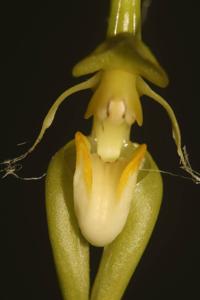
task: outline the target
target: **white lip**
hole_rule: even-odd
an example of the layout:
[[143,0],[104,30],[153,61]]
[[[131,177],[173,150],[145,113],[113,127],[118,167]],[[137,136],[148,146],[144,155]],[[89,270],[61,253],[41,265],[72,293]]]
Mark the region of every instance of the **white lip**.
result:
[[[77,132],[76,139],[77,159],[76,168],[74,176],[74,203],[75,211],[81,231],[87,240],[92,244],[96,246],[104,246],[112,242],[124,227],[129,211],[131,201],[133,198],[134,190],[136,183],[139,165],[143,156],[139,158],[135,157],[134,153],[131,161],[125,158],[120,158],[116,161],[111,163],[105,162],[95,153],[93,154],[90,153],[87,138]],[[134,160],[137,160],[137,165],[131,166],[134,162]]]

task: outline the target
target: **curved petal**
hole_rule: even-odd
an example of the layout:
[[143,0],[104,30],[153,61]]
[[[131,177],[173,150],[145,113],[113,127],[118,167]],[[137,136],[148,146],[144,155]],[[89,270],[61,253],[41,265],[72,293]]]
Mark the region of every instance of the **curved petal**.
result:
[[94,88],[98,83],[100,78],[100,74],[98,73],[92,77],[85,81],[73,86],[62,93],[55,101],[49,110],[44,119],[39,133],[36,138],[33,144],[26,152],[19,156],[12,159],[7,160],[2,163],[5,167],[3,170],[5,173],[4,177],[5,177],[10,174],[14,175],[14,176],[19,178],[16,173],[18,162],[24,160],[29,154],[33,152],[36,147],[41,141],[46,131],[52,124],[56,113],[59,107],[65,99],[69,97],[71,95],[82,90],[85,90],[90,88]]
[[173,110],[166,100],[159,95],[151,89],[147,83],[140,77],[138,77],[137,83],[137,87],[141,95],[146,95],[148,96],[157,102],[164,108],[168,115],[170,119],[172,126],[172,135],[175,142],[177,148],[177,152],[180,158],[181,167],[189,174],[190,174],[192,179],[196,184],[200,184],[200,173],[192,169],[192,168],[189,161],[187,152],[186,151],[186,146],[182,147],[181,140],[181,133],[178,122],[176,118],[176,116]]

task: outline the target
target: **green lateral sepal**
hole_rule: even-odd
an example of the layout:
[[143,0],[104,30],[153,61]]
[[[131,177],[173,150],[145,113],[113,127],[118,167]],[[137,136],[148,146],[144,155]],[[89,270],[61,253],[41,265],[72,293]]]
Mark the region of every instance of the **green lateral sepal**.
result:
[[162,198],[162,179],[157,166],[149,154],[146,156],[147,160],[147,166],[150,171],[140,171],[139,181],[136,186],[133,196],[132,204],[126,224],[123,230],[120,234],[111,244],[104,248],[104,252],[101,260],[100,265],[92,291],[91,300],[120,300],[128,284],[130,279],[136,268],[149,240],[158,216]]
[[73,193],[73,179],[75,163],[75,150],[73,142],[69,142],[65,147],[58,151],[51,161],[48,169],[46,181],[46,204],[49,233],[51,243],[56,267],[62,293],[65,300],[88,300],[89,290],[89,245],[80,232],[74,212]]

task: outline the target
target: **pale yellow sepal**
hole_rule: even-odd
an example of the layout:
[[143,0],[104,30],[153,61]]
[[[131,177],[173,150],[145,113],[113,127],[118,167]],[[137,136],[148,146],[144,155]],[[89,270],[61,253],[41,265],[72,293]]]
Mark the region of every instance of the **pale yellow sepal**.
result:
[[[136,74],[161,87],[166,87],[169,82],[168,76],[162,67],[161,67],[153,53],[151,51],[144,43],[141,39],[134,38],[132,34],[128,33],[120,33],[113,37],[109,38],[103,43],[98,46],[90,55],[86,57],[73,67],[73,75],[77,77],[80,76],[85,75],[99,71],[105,71],[119,69],[126,71],[130,73]],[[123,0],[122,2],[127,2]]]

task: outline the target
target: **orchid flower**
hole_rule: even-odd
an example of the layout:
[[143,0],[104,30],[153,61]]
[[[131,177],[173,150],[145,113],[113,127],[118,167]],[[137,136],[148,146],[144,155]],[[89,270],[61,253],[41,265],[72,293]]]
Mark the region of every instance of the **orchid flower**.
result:
[[173,110],[165,100],[151,89],[146,80],[160,87],[166,87],[169,81],[167,75],[151,51],[142,40],[141,31],[141,5],[140,0],[111,0],[111,9],[106,40],[89,55],[77,64],[73,70],[73,75],[77,77],[83,75],[94,74],[91,78],[68,89],[56,100],[46,116],[41,130],[33,146],[23,155],[7,162],[7,173],[14,171],[14,166],[32,152],[41,140],[46,130],[51,126],[58,108],[65,99],[72,94],[85,89],[93,89],[93,94],[85,114],[85,118],[94,118],[91,133],[88,137],[79,131],[75,135],[75,139],[58,151],[52,159],[48,169],[46,181],[46,202],[49,233],[52,246],[58,275],[64,299],[73,300],[85,300],[89,299],[90,286],[89,281],[89,244],[104,247],[104,251],[94,285],[91,292],[90,300],[117,300],[121,298],[128,283],[142,255],[150,237],[157,219],[162,198],[162,181],[159,169],[149,153],[145,143],[140,145],[130,140],[130,130],[135,123],[142,127],[143,119],[141,96],[147,95],[161,105],[167,112],[172,124],[173,137],[175,141],[182,166],[199,183],[199,176],[191,168],[181,145],[181,136],[179,126]]
[[[146,144],[139,145],[130,141],[130,129],[135,122],[141,127],[143,123],[143,115],[141,101],[141,96],[146,95],[160,104],[167,112],[172,124],[173,137],[175,141],[182,166],[197,182],[200,178],[192,170],[182,149],[180,129],[173,110],[165,100],[150,88],[145,79],[160,87],[166,87],[169,81],[167,75],[150,50],[142,41],[140,23],[140,1],[128,0],[124,1],[112,0],[111,5],[111,10],[107,35],[107,39],[90,54],[75,66],[73,70],[73,76],[80,76],[92,73],[96,74],[91,79],[74,88],[73,92],[85,88],[92,88],[94,92],[85,114],[85,119],[93,117],[93,124],[90,136],[85,136],[80,132],[75,133],[75,140],[58,152],[52,160],[48,171],[47,182],[47,207],[51,240],[64,297],[66,299],[88,299],[89,291],[89,279],[88,246],[85,241],[96,246],[103,246],[104,250],[97,275],[91,293],[91,300],[117,300],[121,298],[128,283],[142,255],[150,237],[158,215],[162,197],[162,180],[158,168],[148,152]],[[60,205],[65,207],[69,201],[73,208],[73,220],[71,214],[67,216],[61,210]],[[76,291],[80,295],[76,298],[72,295],[72,291]],[[56,109],[60,102],[59,98],[55,104]],[[76,265],[72,269],[72,262]],[[58,175],[56,170],[60,170]],[[61,230],[63,239],[61,240]],[[86,260],[88,264],[86,269]]]

